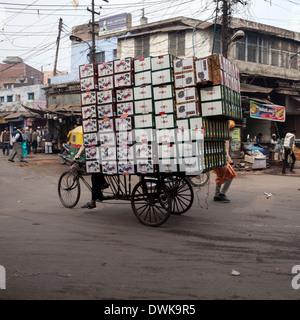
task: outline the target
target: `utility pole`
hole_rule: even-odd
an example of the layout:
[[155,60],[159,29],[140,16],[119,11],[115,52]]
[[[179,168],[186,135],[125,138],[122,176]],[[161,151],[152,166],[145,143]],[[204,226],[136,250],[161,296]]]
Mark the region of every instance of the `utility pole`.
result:
[[230,37],[229,36],[229,32],[230,18],[229,14],[230,4],[228,1],[229,0],[222,0],[222,28],[221,30],[222,54],[226,59],[228,56],[228,42]]
[[61,34],[63,22],[63,19],[61,18],[60,17],[58,30],[58,35],[56,43],[57,44],[55,60],[53,74],[55,76],[57,72],[57,63],[59,48]]
[[95,7],[94,0],[92,0],[92,9],[87,8],[88,11],[92,13],[92,20],[91,25],[92,27],[90,32],[92,35],[92,44],[90,52],[90,58],[92,63],[95,63],[96,61],[95,52],[96,54],[95,37],[96,34],[95,29],[95,14],[100,15],[100,13],[99,12],[95,12]]

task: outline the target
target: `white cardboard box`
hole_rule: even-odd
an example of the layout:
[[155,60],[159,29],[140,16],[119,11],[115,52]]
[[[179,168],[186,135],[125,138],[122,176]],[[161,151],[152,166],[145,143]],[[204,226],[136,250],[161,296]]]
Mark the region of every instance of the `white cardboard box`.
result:
[[176,89],[175,91],[176,103],[184,103],[192,101],[198,101],[199,99],[199,95],[196,88],[194,87],[191,87],[189,88]]
[[129,102],[117,103],[117,116],[121,116],[125,114],[129,115],[133,115],[134,113],[133,101]]
[[96,106],[97,105],[92,105],[90,106],[85,106],[85,107],[83,106],[81,110],[82,110],[82,119],[96,118],[97,117]]
[[138,114],[143,114],[152,113],[153,111],[153,100],[151,99],[147,99],[145,100],[139,100],[134,102],[135,109],[135,113]]
[[174,92],[174,86],[170,84],[169,85],[165,85],[153,87],[153,92],[154,100],[164,100],[173,98]]
[[114,78],[111,74],[111,76],[107,76],[98,78],[98,90],[106,90],[113,89],[114,87]]
[[193,86],[196,86],[196,79],[194,71],[190,72],[180,74],[176,74],[174,77],[175,84],[175,88],[181,88]]
[[97,94],[97,103],[100,104],[109,104],[114,102],[113,99],[113,91],[111,90],[107,90],[103,91],[98,91]]
[[134,99],[135,101],[138,100],[152,99],[152,86],[150,85],[145,85],[147,86],[138,87],[134,87],[133,89],[134,95]]
[[169,113],[173,113],[174,111],[174,101],[173,99],[169,99],[167,100],[163,100],[155,101],[154,104],[155,108],[155,112],[157,115],[160,114]]
[[108,76],[112,76],[114,72],[114,70],[113,61],[109,62],[106,62],[98,64],[98,77]]
[[153,118],[152,114],[142,114],[140,115],[135,115],[134,118],[134,126],[136,129],[143,128],[153,128]]
[[145,57],[147,58],[142,58],[134,60],[134,72],[136,73],[144,71],[151,70],[151,57]]
[[99,138],[100,142],[101,145],[109,147],[110,146],[115,146],[116,144],[115,137],[115,133],[113,132],[111,133],[103,133],[99,134]]
[[134,74],[134,80],[135,86],[138,86],[152,84],[152,80],[151,71],[149,70],[147,71],[145,71],[137,73]]
[[82,92],[81,94],[81,98],[82,106],[95,104],[96,102],[96,92]]
[[155,85],[162,85],[166,84],[173,83],[173,79],[172,77],[171,70],[170,69],[166,69],[164,70],[160,70],[153,72],[152,73],[152,84]]
[[177,119],[182,118],[188,118],[194,116],[198,116],[200,115],[199,110],[199,102],[197,101],[192,101],[194,102],[189,102],[181,104],[177,104],[176,107],[176,113]]
[[113,104],[105,104],[101,105],[98,105],[98,117],[100,118],[113,117]]
[[195,61],[194,57],[188,57],[184,58],[174,59],[173,64],[174,62],[174,73],[181,73],[190,71],[194,71],[195,73]]
[[155,118],[156,129],[169,129],[174,128],[175,123],[174,116],[173,114],[163,114],[161,115],[156,115]]

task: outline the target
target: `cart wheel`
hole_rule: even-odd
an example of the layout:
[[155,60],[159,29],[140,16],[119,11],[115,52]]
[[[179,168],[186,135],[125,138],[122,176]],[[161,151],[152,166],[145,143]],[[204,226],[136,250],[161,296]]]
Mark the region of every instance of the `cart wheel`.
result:
[[172,199],[172,203],[171,214],[175,214],[179,215],[185,213],[190,209],[192,205],[194,200],[194,196],[193,189],[188,179],[177,176],[171,176],[164,179],[164,183]]
[[195,176],[188,176],[187,178],[190,182],[192,186],[197,187],[205,186],[209,181],[210,177],[210,173],[211,172],[207,171]]
[[58,186],[58,190],[59,198],[61,202],[65,207],[69,208],[73,208],[78,203],[80,196],[80,185],[79,181],[78,176],[77,174],[70,171],[67,171],[62,174],[59,180]]
[[150,226],[158,226],[164,223],[169,218],[171,210],[171,198],[165,186],[156,180],[147,179],[143,179],[135,186],[132,192],[131,201],[132,209],[135,215],[140,222],[145,225]]

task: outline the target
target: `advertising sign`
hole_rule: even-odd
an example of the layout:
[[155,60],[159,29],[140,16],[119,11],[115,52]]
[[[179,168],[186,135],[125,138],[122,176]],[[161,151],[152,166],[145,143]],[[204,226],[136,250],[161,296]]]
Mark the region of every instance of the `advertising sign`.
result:
[[126,30],[129,22],[128,15],[127,13],[123,13],[118,15],[112,16],[102,19],[100,19],[99,24],[99,36],[112,32],[120,31],[122,30]]
[[250,117],[253,118],[259,119],[276,121],[281,122],[285,122],[286,113],[285,111],[285,107],[274,105],[267,105],[259,104],[255,102],[251,101],[250,104]]

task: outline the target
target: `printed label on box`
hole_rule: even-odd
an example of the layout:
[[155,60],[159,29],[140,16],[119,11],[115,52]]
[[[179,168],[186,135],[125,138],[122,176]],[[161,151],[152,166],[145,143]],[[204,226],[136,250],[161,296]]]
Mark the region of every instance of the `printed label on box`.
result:
[[120,145],[128,145],[133,144],[133,131],[128,131],[130,132],[119,132],[115,135],[117,135],[117,144]]
[[172,143],[174,144],[168,143],[170,144],[163,144],[158,146],[158,157],[163,159],[176,158],[177,156],[176,144]]
[[195,57],[185,57],[187,58],[174,59],[174,71],[175,73],[179,73],[191,71],[195,71],[194,58]]
[[113,91],[111,90],[107,90],[105,91],[101,91],[97,92],[97,100],[98,104],[106,104],[113,103]]
[[153,136],[153,129],[136,129],[134,130],[135,134],[135,141],[138,143],[145,143],[152,142],[154,137]]
[[182,88],[191,86],[195,86],[196,85],[196,81],[195,74],[194,72],[187,72],[189,73],[176,74],[174,78],[175,78],[175,88]]
[[165,70],[161,70],[153,72],[152,73],[152,84],[155,85],[161,85],[171,83],[173,82],[173,78],[172,77],[170,68]]
[[188,142],[178,143],[178,156],[181,158],[188,157],[199,156],[198,145],[196,142],[192,142],[190,141]]
[[177,161],[177,159],[160,159],[159,162],[159,171],[162,172],[169,173],[174,172],[178,172]]
[[175,135],[176,137],[175,129],[164,129],[160,130],[156,130],[157,142],[160,143],[167,144],[176,142],[175,141]]
[[212,81],[211,70],[210,71],[209,61],[207,58],[203,58],[195,61],[196,73],[196,79],[197,83],[207,82],[208,81]]
[[201,114],[203,117],[207,116],[222,115],[223,113],[223,101],[221,100],[217,101],[212,101],[202,102],[201,105]]
[[123,73],[127,72],[132,71],[133,67],[133,62],[132,58],[126,58],[124,59],[118,60],[114,60],[114,72],[117,73]]
[[109,105],[99,105],[98,108],[98,117],[100,118],[109,117],[113,117],[113,105],[111,104],[107,104]]
[[151,60],[152,71],[160,70],[165,69],[171,69],[172,67],[171,61],[171,57],[168,53],[167,55],[165,55],[154,57]]
[[111,76],[107,76],[98,78],[98,89],[101,90],[107,90],[112,89],[114,88],[114,84],[113,77],[111,74]]
[[138,159],[145,158],[153,158],[154,154],[153,152],[153,148],[152,144],[135,144],[135,154],[136,158],[140,158]]
[[101,157],[102,161],[115,160],[116,160],[116,147],[103,147],[102,145],[101,150]]
[[191,137],[192,140],[203,140],[204,138],[203,124],[202,117],[198,117],[200,118],[191,118],[189,119],[190,123]]
[[179,162],[180,172],[184,172],[188,175],[197,175],[201,173],[202,171],[199,167],[199,162],[198,157],[188,157],[190,158],[185,158],[179,159]]
[[190,102],[188,103],[176,105],[176,112],[177,118],[188,118],[194,116],[198,116],[200,115],[199,108],[200,110],[199,102]]
[[96,102],[96,92],[83,92],[85,93],[81,93],[81,96],[82,106],[95,104]]
[[126,118],[117,118],[115,119],[116,131],[131,131],[132,129],[132,117],[128,117]]
[[163,129],[174,128],[174,118],[173,114],[165,114],[161,115],[156,115],[155,118],[156,129]]
[[91,118],[96,118],[97,116],[96,107],[95,105],[91,105],[91,106],[82,107],[82,119],[85,120]]
[[170,85],[160,86],[154,87],[153,90],[154,100],[162,100],[169,99],[173,98],[173,85],[169,84]]
[[120,160],[133,160],[134,158],[134,146],[124,145],[117,148],[117,159]]
[[221,85],[216,85],[218,86],[205,87],[207,88],[201,88],[200,91],[201,101],[203,102],[207,101],[224,99],[225,98],[224,93],[224,91]]
[[88,120],[83,120],[82,122],[83,128],[83,132],[86,133],[97,132],[97,120],[95,119],[90,119]]
[[87,64],[79,66],[79,70],[80,78],[84,78],[94,76],[95,73],[94,66],[93,64]]
[[135,128],[147,128],[153,127],[153,118],[152,114],[147,114],[145,115],[135,115],[134,118],[134,122]]

